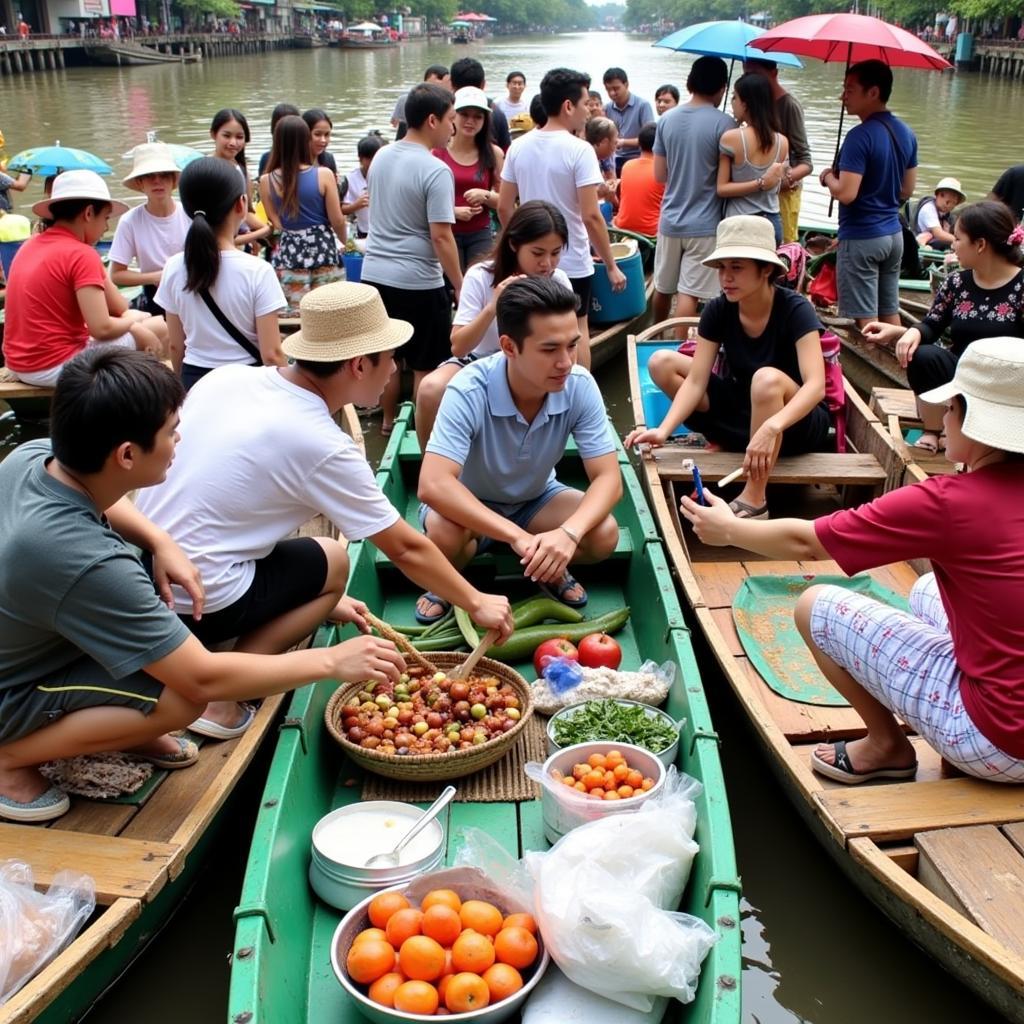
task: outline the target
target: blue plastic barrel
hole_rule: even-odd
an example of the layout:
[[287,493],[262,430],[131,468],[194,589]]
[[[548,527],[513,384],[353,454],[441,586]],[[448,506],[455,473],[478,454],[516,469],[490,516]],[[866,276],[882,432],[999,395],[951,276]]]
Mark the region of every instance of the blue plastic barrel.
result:
[[0,242],[0,266],[2,266],[4,276],[9,278],[11,264],[15,255],[19,249],[24,243],[23,241],[7,241],[5,242]]
[[596,261],[589,315],[589,321],[594,324],[609,324],[631,319],[643,313],[647,306],[642,260],[636,239],[612,243],[612,249],[618,268],[625,274],[627,281],[625,289],[617,293],[612,291],[604,264]]
[[605,201],[600,202],[599,207],[601,213],[606,223],[610,225],[612,222],[614,214],[614,207],[610,201],[605,200]]
[[361,280],[361,276],[363,261],[363,256],[359,253],[345,253],[343,256],[344,267],[347,281],[353,283],[359,283]]

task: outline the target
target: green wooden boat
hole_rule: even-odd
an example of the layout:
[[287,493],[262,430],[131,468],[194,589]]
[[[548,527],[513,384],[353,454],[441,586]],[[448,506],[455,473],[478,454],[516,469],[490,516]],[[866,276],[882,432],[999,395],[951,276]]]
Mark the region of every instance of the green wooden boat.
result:
[[[298,1024],[327,1021],[343,1024],[363,1020],[331,972],[329,944],[342,914],[318,902],[307,881],[311,830],[329,810],[361,800],[361,772],[346,759],[324,726],[324,709],[337,684],[326,679],[294,693],[272,763],[255,830],[239,906],[227,1020],[233,1024]],[[669,1016],[697,1024],[736,1024],[740,1019],[740,972],[739,883],[718,747],[692,649],[661,542],[634,472],[620,447],[619,456],[625,491],[615,514],[622,530],[618,548],[609,562],[579,574],[589,591],[588,618],[628,604],[634,613],[618,639],[624,648],[624,667],[637,667],[643,659],[673,660],[682,671],[667,701],[670,714],[686,718],[679,765],[703,783],[697,837],[701,847],[682,906],[706,921],[720,936],[704,964],[696,1000]],[[517,803],[453,803],[447,861],[458,849],[460,828],[471,826],[484,829],[518,857],[525,849],[545,849],[540,800]],[[374,613],[393,623],[411,623],[416,591],[369,541],[351,545],[351,592],[365,601]],[[415,490],[420,454],[407,405],[401,412],[376,478],[389,498],[411,521],[417,509]],[[508,583],[513,599],[530,594],[517,579],[518,562],[499,553],[483,555],[472,568],[492,585]],[[564,481],[585,481],[581,463],[573,447],[559,471]],[[334,628],[323,628],[314,642],[327,645],[338,639]],[[513,665],[529,680],[535,677],[530,663]]]

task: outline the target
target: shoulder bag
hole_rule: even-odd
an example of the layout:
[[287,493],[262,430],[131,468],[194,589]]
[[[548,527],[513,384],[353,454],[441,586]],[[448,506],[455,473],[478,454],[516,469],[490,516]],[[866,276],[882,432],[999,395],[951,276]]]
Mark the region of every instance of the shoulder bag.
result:
[[263,359],[257,347],[228,319],[214,299],[208,289],[203,289],[198,293],[211,313],[226,332],[254,361],[254,365],[260,365]]

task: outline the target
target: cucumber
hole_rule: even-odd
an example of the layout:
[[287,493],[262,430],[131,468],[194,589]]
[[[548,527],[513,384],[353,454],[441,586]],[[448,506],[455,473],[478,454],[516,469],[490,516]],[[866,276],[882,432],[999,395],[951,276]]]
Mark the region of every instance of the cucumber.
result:
[[455,606],[454,610],[455,614],[455,620],[458,625],[461,634],[465,642],[471,649],[475,648],[480,638],[468,613],[460,607]]
[[449,608],[447,612],[437,620],[428,626],[421,635],[424,636],[431,636],[439,632],[446,631],[446,627],[453,622],[453,609]]
[[564,637],[575,643],[592,633],[602,632],[612,634],[621,630],[629,619],[630,609],[625,607],[596,618],[575,623],[538,625],[517,629],[503,645],[491,647],[485,654],[507,664],[528,659],[540,644],[546,640]]
[[544,622],[549,619],[564,623],[579,623],[583,621],[583,616],[581,612],[547,596],[540,596],[531,598],[515,606],[513,611],[516,630]]

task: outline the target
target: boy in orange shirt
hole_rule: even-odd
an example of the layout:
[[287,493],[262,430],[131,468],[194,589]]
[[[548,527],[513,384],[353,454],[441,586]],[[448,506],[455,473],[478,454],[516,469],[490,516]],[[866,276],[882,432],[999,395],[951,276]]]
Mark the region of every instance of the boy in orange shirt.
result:
[[645,125],[639,130],[638,141],[641,153],[639,157],[624,164],[619,184],[619,209],[613,223],[617,227],[650,237],[657,236],[661,204],[666,185],[655,180],[653,148],[657,126],[652,122]]

